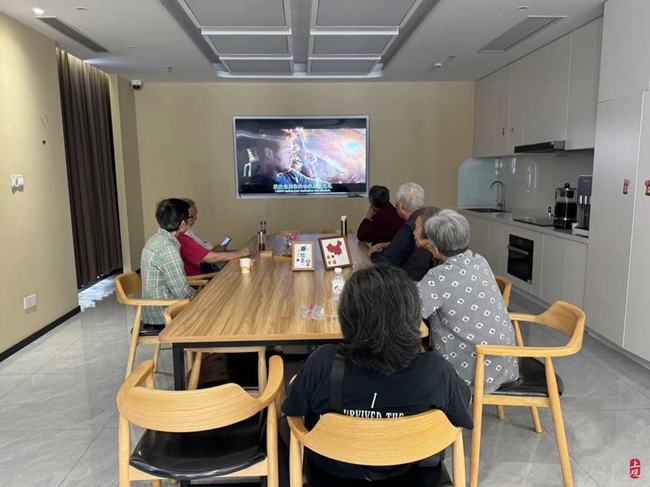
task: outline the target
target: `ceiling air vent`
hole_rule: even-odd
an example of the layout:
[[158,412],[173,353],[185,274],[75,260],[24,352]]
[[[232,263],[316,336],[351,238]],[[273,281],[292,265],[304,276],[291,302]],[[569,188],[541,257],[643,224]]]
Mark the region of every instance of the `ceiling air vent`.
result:
[[110,52],[106,48],[100,45],[76,29],[57,18],[53,16],[49,16],[47,17],[36,17],[41,21],[68,37],[87,48],[96,53],[105,53]]
[[490,53],[494,53],[505,52],[527,39],[560,20],[566,16],[537,16],[531,15],[498,37],[482,48],[479,52]]

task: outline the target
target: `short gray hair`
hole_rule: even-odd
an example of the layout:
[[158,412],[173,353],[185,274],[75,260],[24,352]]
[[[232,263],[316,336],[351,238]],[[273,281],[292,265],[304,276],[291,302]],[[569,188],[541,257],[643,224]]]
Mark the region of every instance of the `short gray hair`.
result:
[[404,183],[398,189],[396,195],[396,203],[400,203],[408,211],[415,211],[424,207],[425,203],[425,193],[423,188],[419,185],[415,183]]
[[427,220],[424,224],[424,229],[427,237],[443,256],[450,257],[463,253],[469,249],[470,229],[469,224],[466,218],[453,210],[446,209],[441,211]]
[[195,208],[196,208],[196,204],[195,201],[190,198],[182,198],[183,200],[184,201],[190,205],[190,208],[194,207]]

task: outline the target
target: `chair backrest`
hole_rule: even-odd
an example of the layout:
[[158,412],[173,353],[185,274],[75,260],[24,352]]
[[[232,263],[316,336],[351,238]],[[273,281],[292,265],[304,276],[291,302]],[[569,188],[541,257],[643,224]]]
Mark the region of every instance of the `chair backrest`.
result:
[[545,312],[539,315],[533,315],[517,313],[511,313],[510,317],[514,324],[518,325],[519,321],[535,323],[550,327],[563,333],[569,337],[569,341],[565,347],[553,347],[566,349],[564,355],[569,355],[578,352],[582,346],[586,317],[583,310],[572,304],[561,301],[557,301],[550,306]]
[[163,315],[165,320],[165,324],[168,325],[175,319],[178,314],[186,308],[190,301],[188,300],[181,300],[172,305],[168,307],[163,311]]
[[[120,415],[131,423],[151,430],[167,432],[195,432],[221,428],[244,420],[261,411],[274,401],[283,384],[283,361],[278,355],[270,358],[270,372],[267,386],[258,398],[254,398],[238,385],[233,383],[205,389],[180,391],[158,390],[152,388],[153,361],[149,360],[142,363],[130,374],[118,391],[117,402]],[[141,385],[147,381],[147,388]]]
[[140,292],[142,288],[140,275],[134,272],[130,272],[119,275],[115,279],[116,291],[118,303],[129,304],[133,300],[128,296]]
[[328,458],[348,463],[372,466],[388,466],[415,462],[431,456],[443,450],[454,442],[461,433],[461,429],[452,425],[441,410],[433,410],[421,414],[398,418],[371,419],[350,417],[334,413],[325,414],[311,431],[305,430],[302,418],[294,417],[288,418],[292,432],[305,447]]
[[504,277],[495,275],[495,279],[498,285],[506,307],[510,305],[509,304],[512,288],[512,282],[508,279]]

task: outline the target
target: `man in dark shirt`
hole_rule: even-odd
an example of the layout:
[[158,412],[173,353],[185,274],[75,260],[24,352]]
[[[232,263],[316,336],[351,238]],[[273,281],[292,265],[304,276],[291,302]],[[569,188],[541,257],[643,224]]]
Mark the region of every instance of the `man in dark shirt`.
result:
[[369,249],[371,261],[376,264],[390,264],[404,269],[412,280],[419,282],[432,266],[433,262],[431,254],[427,254],[417,247],[413,233],[416,221],[425,203],[425,195],[424,190],[421,186],[414,183],[405,183],[398,188],[396,199],[396,209],[399,215],[405,222],[390,243],[377,244]]
[[251,177],[251,184],[257,185],[292,184],[316,185],[317,181],[304,175],[292,168],[292,164],[294,156],[293,145],[293,136],[289,133],[279,129],[265,131],[262,135],[258,148],[258,152],[260,156],[260,170]]
[[398,214],[396,209],[390,202],[390,193],[388,188],[384,186],[373,186],[369,192],[369,197],[370,207],[365,217],[361,223],[357,231],[357,236],[360,241],[372,244],[391,242],[405,221]]
[[[438,409],[445,413],[452,424],[469,429],[473,428],[472,416],[469,410],[470,390],[446,360],[433,352],[419,354],[421,301],[415,285],[402,270],[391,266],[378,266],[357,271],[347,282],[342,293],[339,308],[339,320],[344,338],[344,346],[322,345],[310,356],[299,372],[281,409],[288,416],[304,416],[306,429],[313,429],[321,415],[334,411],[330,399],[332,380],[332,368],[337,352],[344,356],[345,366],[340,390],[343,415],[364,418],[396,418]],[[340,477],[363,479],[369,468],[333,460],[306,450],[307,458],[322,471]],[[442,469],[438,454],[419,463],[419,467],[429,467],[438,475]],[[389,476],[400,467],[373,467],[373,473],[380,472]]]

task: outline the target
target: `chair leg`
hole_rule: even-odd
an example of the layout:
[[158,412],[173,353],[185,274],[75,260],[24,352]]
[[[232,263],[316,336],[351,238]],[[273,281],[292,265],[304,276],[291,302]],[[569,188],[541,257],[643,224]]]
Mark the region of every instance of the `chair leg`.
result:
[[128,421],[124,418],[120,416],[118,430],[118,447],[119,487],[130,487],[129,468],[129,462],[131,454],[130,441],[130,429]]
[[499,420],[505,420],[505,413],[504,406],[498,405],[496,407],[497,412],[497,416]]
[[267,380],[267,372],[266,355],[265,350],[260,350],[258,353],[258,388],[260,396],[264,390],[266,386]]
[[136,313],[133,330],[132,331],[131,339],[128,358],[127,363],[126,373],[125,377],[128,377],[133,370],[136,354],[138,344],[141,325],[141,314],[142,312],[141,307],[138,307]]
[[188,350],[186,352],[186,364],[187,370],[191,370],[193,366],[193,362],[194,354],[192,351]]
[[565,487],[573,487],[573,483],[570,459],[560,401],[554,369],[551,358],[546,358],[545,363],[545,367],[550,406],[552,416],[556,435],[556,440],[564,484]]
[[531,406],[530,409],[531,414],[533,421],[534,427],[534,431],[539,434],[540,434],[542,433],[542,429],[537,407],[535,406]]
[[191,370],[190,377],[188,385],[188,390],[194,390],[198,388],[198,384],[200,376],[202,356],[204,352],[196,352],[192,369]]
[[290,487],[303,487],[303,464],[301,452],[301,445],[293,433],[292,432],[290,443]]
[[161,343],[156,343],[155,346],[154,351],[154,355],[153,359],[154,365],[153,371],[156,372],[160,356],[161,348]]
[[465,470],[465,458],[463,440],[462,430],[452,446],[452,464],[453,486],[456,487],[466,487]]
[[267,449],[267,487],[279,487],[279,471],[278,448],[278,420],[274,400],[268,405],[267,422],[266,443]]
[[484,374],[484,354],[477,354],[476,363],[476,368],[474,382],[473,407],[473,417],[474,427],[472,431],[472,439],[470,461],[470,487],[478,487],[478,478],[480,458],[480,452],[483,408]]

